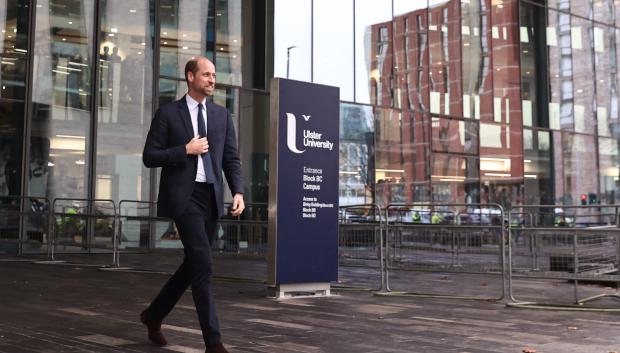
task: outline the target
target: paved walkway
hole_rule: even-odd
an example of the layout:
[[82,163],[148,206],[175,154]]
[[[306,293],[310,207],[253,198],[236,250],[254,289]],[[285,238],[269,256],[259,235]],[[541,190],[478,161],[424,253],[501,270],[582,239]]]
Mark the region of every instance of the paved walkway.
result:
[[[215,295],[225,343],[231,352],[306,352],[310,353],[395,352],[518,353],[529,347],[539,353],[606,353],[620,351],[620,313],[555,311],[509,308],[499,302],[411,297],[376,297],[366,290],[344,287],[335,291],[337,295],[326,298],[309,298],[278,301],[267,298],[264,262],[216,258]],[[186,294],[165,322],[164,331],[170,345],[159,349],[147,343],[145,328],[138,322],[138,316],[169,276],[162,273],[101,271],[96,267],[73,264],[66,265],[33,264],[29,259],[4,257],[0,261],[0,353],[65,352],[204,352],[203,345],[191,296]],[[169,252],[125,257],[123,263],[159,271],[172,271],[180,258],[179,254]],[[341,276],[346,283],[369,287],[375,282],[376,270],[341,267]],[[533,281],[532,290],[544,292],[544,285]],[[73,261],[94,259],[81,257]]]

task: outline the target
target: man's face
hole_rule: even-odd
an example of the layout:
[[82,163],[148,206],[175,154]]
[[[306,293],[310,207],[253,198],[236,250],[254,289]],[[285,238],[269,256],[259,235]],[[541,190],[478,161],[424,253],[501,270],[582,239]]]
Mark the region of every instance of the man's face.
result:
[[197,70],[195,74],[189,73],[188,76],[189,85],[192,90],[203,95],[208,96],[212,96],[214,92],[215,82],[216,78],[215,69],[214,65],[209,61],[205,59],[199,59],[197,65]]

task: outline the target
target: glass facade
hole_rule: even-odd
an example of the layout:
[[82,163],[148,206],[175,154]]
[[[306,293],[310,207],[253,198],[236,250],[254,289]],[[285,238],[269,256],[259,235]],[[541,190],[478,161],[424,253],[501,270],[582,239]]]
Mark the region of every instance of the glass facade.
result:
[[340,1],[230,0],[193,1],[149,0],[48,0],[42,1],[0,0],[0,194],[59,198],[155,201],[158,171],[142,167],[141,152],[152,115],[159,105],[175,100],[186,92],[182,66],[190,58],[201,54],[214,60],[219,80],[214,100],[231,111],[238,133],[248,203],[267,203],[269,127],[269,81],[274,76],[340,87],[340,205],[364,203],[499,203],[506,207],[519,204],[579,204],[583,194],[588,202],[619,203],[620,4],[612,0],[344,0]]
[[[343,21],[331,23],[330,28],[351,37],[354,45],[350,67],[354,68],[353,77],[343,68],[329,78],[312,73],[323,69],[324,58],[315,54],[310,62],[298,57],[288,64],[297,66],[291,78],[329,84],[340,83],[344,103],[341,108],[341,204],[375,202],[381,206],[391,203],[447,202],[452,203],[498,203],[505,207],[521,204],[579,204],[584,194],[588,203],[617,203],[619,190],[618,130],[618,91],[619,5],[613,0],[476,0],[374,1],[355,0],[338,11]],[[275,30],[275,76],[285,77],[278,49],[297,46],[300,42]],[[302,45],[312,48],[324,37],[321,16],[314,15],[314,23],[304,27],[309,33],[296,33],[307,38]],[[332,60],[337,68],[350,56],[348,46],[342,45],[338,63]],[[324,7],[315,1],[311,12]],[[275,8],[284,7],[284,1],[275,1]],[[351,123],[371,119],[371,123]]]

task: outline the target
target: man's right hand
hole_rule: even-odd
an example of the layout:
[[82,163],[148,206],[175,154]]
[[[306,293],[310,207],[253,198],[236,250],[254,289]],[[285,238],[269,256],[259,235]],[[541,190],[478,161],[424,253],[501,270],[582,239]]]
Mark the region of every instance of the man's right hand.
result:
[[208,142],[206,137],[201,137],[197,136],[193,138],[186,144],[186,153],[189,155],[199,155],[208,152],[209,147]]

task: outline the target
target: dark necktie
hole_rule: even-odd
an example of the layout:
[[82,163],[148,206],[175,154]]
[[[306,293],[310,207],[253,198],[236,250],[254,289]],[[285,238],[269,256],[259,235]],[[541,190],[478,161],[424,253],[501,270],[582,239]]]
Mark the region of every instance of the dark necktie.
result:
[[[203,160],[203,164],[206,180],[207,183],[214,184],[216,179],[209,151],[205,153],[201,154]],[[207,136],[204,118],[202,112],[202,105],[200,102],[198,105],[197,123],[198,125],[198,133],[200,136],[200,138]]]

